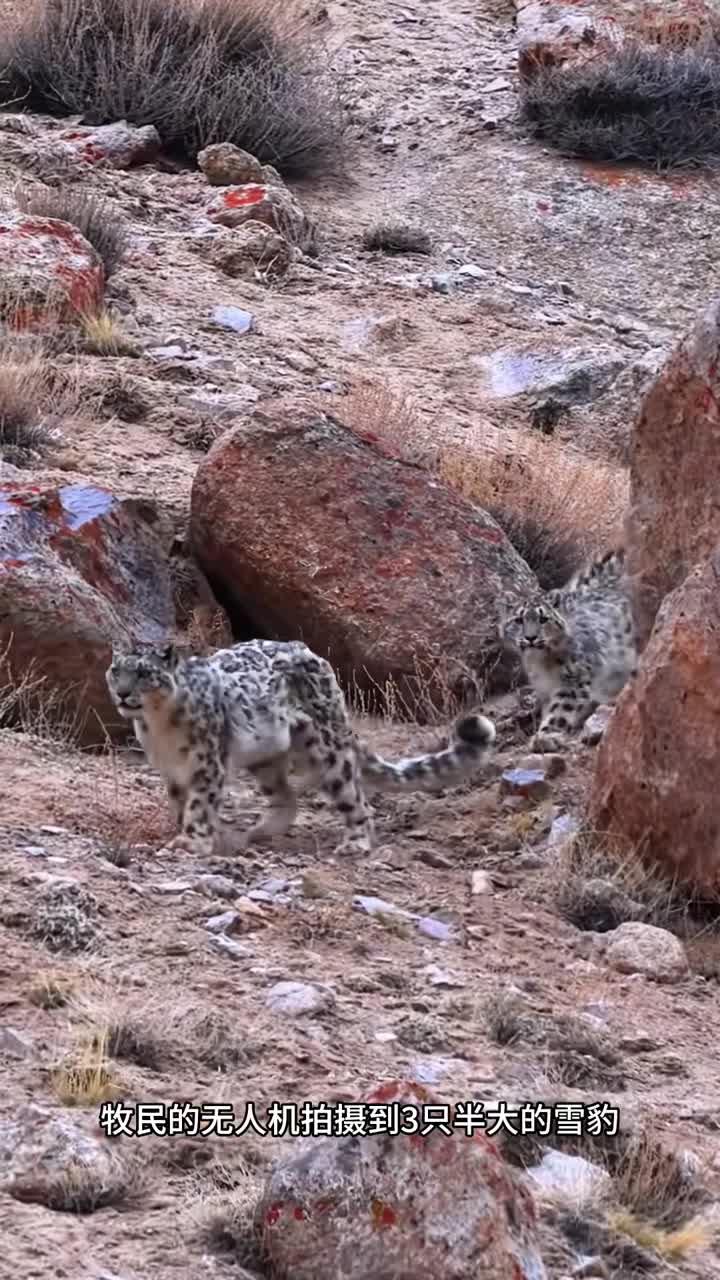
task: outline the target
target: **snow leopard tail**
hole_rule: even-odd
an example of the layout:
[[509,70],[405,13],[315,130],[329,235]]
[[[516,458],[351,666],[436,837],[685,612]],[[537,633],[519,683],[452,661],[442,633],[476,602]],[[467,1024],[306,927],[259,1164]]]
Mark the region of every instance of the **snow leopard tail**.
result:
[[583,567],[563,586],[547,593],[548,602],[555,607],[562,608],[563,603],[575,597],[598,597],[624,591],[625,565],[625,555],[624,548],[611,550]]
[[437,789],[438,787],[455,785],[479,768],[486,760],[496,739],[496,731],[493,722],[480,714],[460,717],[454,724],[450,744],[442,751],[389,762],[359,743],[359,756],[363,778],[372,787],[380,791]]

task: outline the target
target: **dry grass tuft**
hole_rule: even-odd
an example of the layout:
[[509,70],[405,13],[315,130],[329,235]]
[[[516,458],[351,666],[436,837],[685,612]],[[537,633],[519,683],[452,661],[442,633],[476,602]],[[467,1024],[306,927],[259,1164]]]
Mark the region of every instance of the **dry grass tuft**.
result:
[[307,174],[334,159],[341,147],[344,130],[335,80],[324,57],[312,23],[302,4],[273,0],[113,0],[38,0],[0,40],[0,65],[6,68],[7,96],[22,99],[27,108],[60,116],[81,114],[86,122],[98,124],[122,120],[157,127],[165,145],[193,157],[208,144],[230,141],[286,173]]
[[552,439],[527,435],[516,452],[503,454],[465,447],[454,447],[441,453],[437,467],[442,480],[488,512],[503,529],[518,552],[535,573],[543,590],[563,585],[582,563],[621,541],[622,518],[627,501],[628,479],[622,469],[574,454]]
[[38,1007],[48,1010],[64,1007],[69,1003],[75,989],[73,979],[63,974],[57,974],[49,971],[38,974],[32,982],[28,991],[28,998],[30,1002]]
[[204,1242],[214,1251],[220,1253],[233,1253],[236,1263],[265,1275],[266,1268],[261,1235],[256,1224],[256,1215],[262,1189],[262,1179],[249,1171],[240,1181],[234,1179],[235,1185],[229,1191],[216,1191],[200,1196],[193,1208],[192,1214],[199,1234]]
[[128,246],[128,231],[116,208],[92,194],[69,188],[36,187],[31,189],[19,188],[16,193],[17,204],[23,212],[41,217],[57,219],[75,226],[94,248],[103,262],[106,278],[110,277],[120,265]]
[[108,1161],[97,1165],[75,1160],[63,1168],[61,1172],[50,1178],[27,1179],[12,1186],[11,1193],[15,1199],[29,1203],[37,1203],[56,1211],[80,1214],[88,1214],[109,1206],[127,1205],[138,1201],[149,1185],[148,1170],[139,1156],[132,1158],[115,1155]]
[[698,1185],[695,1174],[676,1153],[665,1148],[650,1133],[641,1130],[629,1138],[612,1173],[617,1203],[625,1213],[637,1221],[643,1221],[665,1232],[672,1232],[684,1226],[697,1215],[698,1208],[705,1195]]
[[679,1261],[698,1251],[709,1247],[713,1239],[713,1233],[709,1225],[700,1219],[692,1220],[673,1230],[668,1230],[657,1226],[650,1222],[644,1221],[633,1214],[620,1210],[609,1215],[609,1225],[616,1231],[629,1238],[642,1248],[651,1250],[662,1257],[673,1262]]
[[416,254],[429,255],[432,251],[432,241],[430,235],[422,229],[403,222],[386,220],[375,224],[364,232],[362,239],[362,247],[367,251],[381,251],[388,254]]
[[[427,459],[428,450],[424,443],[424,434],[418,406],[406,392],[396,390],[382,380],[358,380],[351,388],[347,396],[333,403],[332,415],[344,426],[366,441],[403,460],[416,463]],[[327,413],[327,405],[321,404],[320,409]]]
[[122,1093],[122,1088],[113,1075],[109,1053],[109,1031],[105,1028],[83,1040],[75,1051],[51,1073],[51,1082],[55,1094],[64,1105],[85,1107],[98,1105],[104,1101],[116,1100]]
[[81,348],[87,353],[102,356],[125,356],[136,357],[141,353],[138,345],[123,329],[121,322],[109,310],[103,309],[96,313],[83,314],[79,317],[82,337]]
[[59,432],[48,424],[49,410],[53,397],[53,376],[45,356],[37,345],[6,340],[0,342],[0,459],[19,467],[32,466],[53,442],[59,438]]

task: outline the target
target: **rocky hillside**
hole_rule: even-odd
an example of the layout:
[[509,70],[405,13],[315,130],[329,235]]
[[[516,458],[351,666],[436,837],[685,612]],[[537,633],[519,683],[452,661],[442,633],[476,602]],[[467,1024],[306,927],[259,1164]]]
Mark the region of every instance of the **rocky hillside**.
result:
[[[427,1],[331,0],[283,17],[284,5],[215,0],[200,11],[187,0],[63,0],[29,15],[10,1],[1,40],[5,108],[0,113],[0,839],[4,896],[0,916],[0,1219],[8,1277],[74,1280],[370,1280],[720,1276],[718,808],[717,499],[720,322],[718,316],[720,37],[712,7]],[[341,858],[334,812],[309,790],[292,833],[240,854],[234,834],[251,826],[263,800],[247,778],[234,781],[212,858],[167,850],[173,831],[162,781],[129,740],[104,680],[112,646],[172,638],[191,654],[250,638],[302,638],[334,663],[362,739],[391,759],[442,747],[457,711],[482,704],[497,726],[497,752],[476,780],[434,795],[374,796],[379,847],[366,857]],[[559,753],[532,755],[535,705],[498,633],[506,605],[563,583],[584,560],[625,540],[641,662],[636,680]]]

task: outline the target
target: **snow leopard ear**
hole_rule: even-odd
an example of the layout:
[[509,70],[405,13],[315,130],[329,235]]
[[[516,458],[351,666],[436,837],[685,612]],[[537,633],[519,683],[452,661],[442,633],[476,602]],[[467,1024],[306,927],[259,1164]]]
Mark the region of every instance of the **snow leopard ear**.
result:
[[169,642],[158,650],[158,655],[163,665],[167,667],[169,670],[173,670],[176,666],[179,660],[179,655],[174,642]]

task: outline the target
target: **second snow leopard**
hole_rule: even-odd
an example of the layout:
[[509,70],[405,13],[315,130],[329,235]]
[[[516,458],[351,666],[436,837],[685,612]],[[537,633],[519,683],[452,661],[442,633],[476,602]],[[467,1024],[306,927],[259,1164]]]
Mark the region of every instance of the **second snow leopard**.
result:
[[131,722],[151,764],[163,775],[180,830],[172,845],[205,856],[211,852],[225,783],[234,770],[244,768],[254,777],[270,806],[267,815],[245,835],[245,843],[286,833],[294,821],[298,804],[287,774],[293,760],[310,770],[314,783],[328,796],[345,823],[347,848],[370,851],[374,838],[372,814],[365,796],[364,783],[377,790],[418,790],[456,784],[483,763],[496,737],[493,723],[481,715],[466,715],[455,723],[451,744],[443,751],[389,763],[358,742],[353,731],[343,695],[331,665],[300,642],[256,641],[233,645],[208,657],[179,658],[173,647],[115,652],[105,678],[119,714]]
[[541,722],[532,744],[534,750],[547,752],[562,749],[564,736],[579,729],[597,705],[613,700],[636,671],[637,656],[630,602],[625,580],[624,552],[613,550],[581,571],[562,587],[528,603],[505,619],[502,630],[505,642],[519,651],[525,673],[541,705]]

